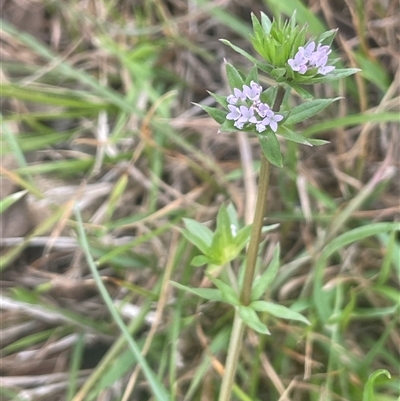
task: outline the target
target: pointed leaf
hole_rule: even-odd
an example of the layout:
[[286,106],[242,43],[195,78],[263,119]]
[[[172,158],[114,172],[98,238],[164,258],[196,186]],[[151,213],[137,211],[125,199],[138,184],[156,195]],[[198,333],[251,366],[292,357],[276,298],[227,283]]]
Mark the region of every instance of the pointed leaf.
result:
[[269,34],[271,29],[272,23],[268,16],[265,13],[261,12],[261,22],[263,29],[265,33],[265,34]]
[[256,37],[262,38],[265,34],[264,30],[258,19],[253,12],[252,14],[251,12],[251,18],[253,27],[253,31]]
[[239,305],[240,301],[238,295],[234,289],[229,285],[223,282],[222,280],[215,278],[206,272],[207,277],[208,277],[213,284],[218,288],[225,302],[235,306]]
[[196,103],[193,102],[193,104],[198,106],[200,107],[205,111],[216,121],[220,124],[222,124],[226,119],[227,111],[222,110],[215,108],[203,105]]
[[379,376],[384,375],[388,378],[390,379],[391,375],[389,371],[385,369],[379,369],[369,375],[367,382],[365,385],[363,393],[363,400],[361,401],[377,401],[377,398],[374,391],[374,387],[375,381]]
[[271,302],[263,301],[253,301],[250,305],[250,307],[257,311],[262,312],[267,312],[273,316],[285,319],[301,321],[309,325],[311,323],[304,316],[299,313],[292,310],[282,305],[276,304]]
[[310,100],[314,98],[313,97],[311,93],[310,93],[299,85],[294,82],[288,82],[289,86],[293,88],[302,98],[306,100]]
[[251,328],[259,333],[263,334],[267,334],[269,335],[270,333],[266,325],[262,323],[254,309],[241,305],[243,306],[239,306],[239,312],[240,316],[245,323]]
[[217,215],[217,221],[216,232],[221,234],[224,239],[225,244],[227,245],[232,243],[233,236],[230,217],[226,207],[222,205]]
[[234,45],[230,42],[229,41],[224,39],[220,39],[221,42],[229,46],[238,53],[240,54],[249,60],[254,64],[261,70],[268,73],[272,70],[272,66],[268,64],[261,62],[254,57],[250,55],[250,54],[238,47]]
[[236,246],[239,252],[246,246],[249,241],[251,235],[252,225],[247,225],[239,230],[235,238],[234,239],[235,246]]
[[209,91],[207,91],[219,104],[225,108],[227,108],[228,103],[227,100],[227,96],[223,96],[215,94]]
[[315,146],[319,146],[324,145],[330,143],[330,141],[323,140],[319,139],[308,138],[307,140],[311,145]]
[[287,140],[301,144],[312,146],[312,144],[306,138],[299,134],[291,130],[284,126],[281,126],[279,131],[278,134],[283,137]]
[[335,81],[354,74],[363,70],[355,68],[347,68],[345,69],[336,69],[328,74],[324,76],[315,78],[311,78],[307,83],[308,84],[323,83]]
[[173,281],[169,281],[173,286],[177,288],[196,295],[202,298],[207,299],[213,301],[224,302],[224,300],[219,289],[201,288],[192,288],[185,286]]
[[[235,236],[239,227],[239,224],[237,216],[237,212],[233,204],[231,203],[229,203],[226,209],[229,217],[230,224],[232,235]],[[233,230],[232,225],[236,228],[236,230],[235,235],[233,232],[234,228]]]
[[270,87],[261,93],[260,98],[262,102],[268,104],[271,108],[274,103],[276,98],[278,86],[272,86]]
[[242,77],[238,71],[232,64],[226,62],[225,66],[228,80],[230,86],[232,90],[235,88],[237,88],[241,90],[244,83],[244,81]]
[[257,82],[258,84],[258,70],[257,66],[253,66],[253,67],[250,71],[246,78],[244,83],[247,85],[249,85],[251,81]]
[[197,267],[205,265],[210,263],[210,258],[204,255],[199,255],[197,256],[196,256],[192,259],[191,264],[192,265]]
[[279,222],[278,224],[277,222],[276,224],[274,224],[262,227],[262,233],[266,233],[274,230],[280,226]]
[[279,142],[275,135],[272,131],[268,130],[265,135],[258,135],[259,141],[263,152],[268,161],[274,165],[278,167],[283,167],[282,158]]
[[214,235],[210,229],[203,224],[199,223],[192,219],[183,218],[186,228],[187,229],[181,229],[181,231],[186,238],[191,242],[205,254],[207,254],[212,242],[213,236]]
[[285,122],[286,125],[296,124],[305,120],[316,114],[324,109],[332,103],[340,99],[340,97],[332,99],[320,99],[314,100],[300,104],[300,105],[295,107],[291,112]]
[[262,297],[262,296],[266,291],[269,286],[273,281],[278,271],[280,264],[280,246],[278,243],[275,249],[273,257],[268,267],[265,271],[260,277],[256,279],[253,285],[251,296],[251,300],[257,300]]

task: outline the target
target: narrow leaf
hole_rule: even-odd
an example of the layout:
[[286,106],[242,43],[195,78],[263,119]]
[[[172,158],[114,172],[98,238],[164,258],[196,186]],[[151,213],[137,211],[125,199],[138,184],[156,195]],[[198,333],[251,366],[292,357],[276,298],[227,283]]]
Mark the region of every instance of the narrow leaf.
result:
[[257,311],[262,312],[267,312],[273,316],[285,319],[301,321],[307,324],[311,323],[304,316],[299,313],[292,310],[282,305],[276,304],[271,302],[258,300],[260,301],[255,301],[250,304],[250,307]]
[[282,126],[278,134],[283,137],[287,140],[301,144],[312,146],[312,145],[309,140],[300,135],[284,126]]
[[329,141],[318,139],[308,138],[307,140],[311,145],[315,146],[319,146],[324,145],[330,143]]
[[226,119],[227,112],[226,111],[200,104],[196,103],[193,102],[193,104],[200,107],[205,111],[216,121],[220,124],[222,124]]
[[236,306],[239,304],[239,300],[238,295],[234,289],[229,285],[225,283],[221,280],[214,277],[209,274],[205,273],[210,280],[219,290],[221,294],[224,301],[234,306]]
[[268,161],[274,165],[278,167],[282,167],[283,165],[282,161],[282,157],[280,149],[280,145],[274,133],[269,130],[265,135],[258,135],[259,141],[263,152]]
[[374,372],[370,375],[364,388],[363,396],[363,400],[361,401],[375,401],[376,399],[374,392],[374,385],[375,381],[378,377],[382,375],[386,375],[390,380],[391,376],[390,372],[385,369],[378,369],[378,370]]
[[273,257],[268,267],[265,271],[260,277],[256,279],[253,285],[251,296],[251,300],[259,300],[273,281],[278,271],[280,264],[280,246],[278,243],[275,249]]
[[228,80],[230,86],[232,90],[235,88],[241,89],[244,83],[244,81],[242,77],[238,71],[232,64],[226,62],[225,66]]
[[240,316],[245,323],[251,328],[259,333],[263,334],[267,334],[269,335],[270,333],[266,325],[262,323],[257,314],[252,308],[244,306],[239,306],[239,312]]
[[224,300],[219,289],[203,288],[191,288],[178,283],[173,281],[169,281],[173,286],[177,288],[193,294],[205,299],[207,299],[213,301],[224,302]]
[[335,101],[339,100],[341,98],[337,98],[333,99],[323,99],[313,100],[302,104],[294,108],[289,115],[285,122],[286,125],[296,124],[305,120],[316,114],[324,109],[328,106]]

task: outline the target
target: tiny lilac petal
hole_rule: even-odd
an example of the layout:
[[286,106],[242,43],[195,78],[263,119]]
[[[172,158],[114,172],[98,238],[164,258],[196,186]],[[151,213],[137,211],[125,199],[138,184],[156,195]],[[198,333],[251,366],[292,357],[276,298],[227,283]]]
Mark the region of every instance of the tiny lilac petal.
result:
[[234,88],[234,94],[237,99],[243,101],[245,100],[245,94],[237,88]]
[[242,129],[244,125],[244,123],[243,123],[238,120],[236,122],[235,120],[234,126],[238,128],[238,129]]
[[299,74],[305,74],[307,70],[307,67],[304,63],[303,65],[300,65],[298,70]]
[[328,60],[328,56],[324,56],[320,57],[317,61],[316,66],[319,67],[324,67],[326,64]]
[[260,103],[256,109],[260,117],[265,117],[268,110],[270,110],[270,108],[267,104],[263,103]]
[[307,65],[306,67],[307,60],[308,59],[304,57],[305,50],[303,47],[299,47],[299,49],[294,58],[289,59],[288,62],[289,66],[291,67],[293,71],[296,71],[302,74],[304,74],[307,70]]
[[319,52],[317,53],[327,55],[331,53],[331,51],[330,46],[326,45],[324,45],[318,44],[316,52]]
[[304,56],[307,58],[311,57],[312,53],[313,53],[316,46],[315,42],[313,41],[312,41],[305,47],[304,52]]
[[243,95],[249,99],[255,101],[259,100],[259,97],[261,93],[262,89],[262,87],[253,81],[251,81],[250,86],[250,87],[247,85],[243,85]]
[[318,69],[318,73],[322,75],[325,75],[333,71],[336,68],[333,66],[323,66]]
[[278,122],[282,120],[283,120],[284,116],[279,114],[275,114],[274,117],[274,121]]
[[228,105],[228,109],[230,110],[230,113],[227,114],[226,119],[231,120],[238,120],[241,115],[241,114],[238,107],[232,105]]
[[266,126],[261,122],[260,122],[256,124],[256,129],[258,132],[262,132],[266,130]]
[[278,125],[276,121],[272,120],[271,121],[269,125],[272,130],[272,131],[276,132],[277,131],[277,127]]
[[238,99],[233,95],[229,95],[227,98],[227,102],[232,105],[236,104]]

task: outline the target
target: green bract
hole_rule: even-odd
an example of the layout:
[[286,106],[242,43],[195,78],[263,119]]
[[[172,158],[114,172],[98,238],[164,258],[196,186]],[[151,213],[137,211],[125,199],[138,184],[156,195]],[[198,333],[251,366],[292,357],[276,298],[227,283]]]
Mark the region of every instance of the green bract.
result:
[[[217,218],[216,230],[213,232],[206,226],[194,220],[185,218],[184,221],[186,228],[182,230],[183,235],[201,251],[202,255],[196,256],[192,261],[192,265],[199,266],[206,264],[213,266],[222,266],[235,259],[246,245],[250,237],[251,229],[251,225],[240,228],[238,223],[236,210],[231,203],[227,207],[221,205]],[[266,227],[267,230],[275,228],[276,225]]]

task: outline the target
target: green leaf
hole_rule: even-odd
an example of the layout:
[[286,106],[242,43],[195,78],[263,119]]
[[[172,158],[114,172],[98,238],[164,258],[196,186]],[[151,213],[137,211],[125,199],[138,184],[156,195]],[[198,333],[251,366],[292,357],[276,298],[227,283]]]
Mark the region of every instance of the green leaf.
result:
[[203,224],[199,223],[193,219],[183,218],[186,228],[187,229],[181,229],[181,231],[186,238],[196,246],[199,250],[205,254],[207,254],[211,245],[213,238],[213,234],[211,230]]
[[312,146],[312,145],[309,140],[300,135],[284,126],[281,126],[279,131],[278,134],[287,140],[290,141],[305,145]]
[[258,300],[260,301],[253,301],[249,306],[256,311],[263,312],[267,312],[273,316],[285,319],[301,321],[307,324],[311,323],[304,316],[299,313],[292,310],[282,305],[276,304],[271,302]]
[[270,333],[266,325],[262,323],[257,314],[251,307],[249,307],[241,305],[240,307],[239,305],[239,312],[240,316],[245,323],[251,328],[259,333],[269,335]]
[[278,271],[280,264],[280,246],[278,243],[274,251],[273,257],[268,267],[262,275],[254,281],[251,296],[252,301],[259,300],[266,291],[269,286],[273,281]]
[[210,301],[224,302],[224,298],[223,298],[219,289],[203,288],[192,288],[185,286],[173,281],[169,281],[173,286],[177,288],[193,294],[205,299],[212,300]]
[[209,257],[208,257],[204,255],[199,255],[197,256],[196,256],[192,259],[191,264],[192,265],[197,267],[202,266],[211,262]]
[[220,39],[221,42],[229,46],[238,53],[242,55],[242,56],[246,58],[254,64],[261,70],[268,73],[272,70],[272,66],[266,63],[261,62],[251,55],[237,46],[232,44],[232,43],[227,40],[223,39]]
[[253,66],[253,68],[251,69],[244,82],[247,85],[249,85],[251,81],[257,82],[258,84],[258,70],[257,66]]
[[251,12],[251,18],[253,27],[253,31],[255,35],[256,38],[262,38],[265,34],[264,30],[258,19],[253,12],[252,14]]
[[323,83],[335,81],[354,74],[361,71],[360,69],[354,68],[347,68],[345,69],[336,69],[326,75],[321,77],[311,78],[307,80],[307,84]]
[[209,91],[207,91],[219,104],[225,108],[227,108],[228,103],[227,100],[227,96],[223,96],[215,94]]
[[265,34],[269,34],[271,29],[272,23],[268,16],[262,12],[261,13],[261,22],[263,29],[265,33]]
[[217,218],[216,233],[220,234],[222,237],[223,242],[221,243],[224,245],[232,244],[233,234],[232,232],[231,221],[229,214],[226,207],[223,204],[218,211]]
[[359,241],[371,236],[390,232],[393,230],[399,229],[399,223],[374,223],[364,226],[355,228],[342,234],[335,238],[325,246],[323,252],[320,257],[316,262],[313,287],[313,295],[315,307],[322,322],[327,322],[331,316],[333,311],[332,306],[330,303],[331,299],[329,296],[329,292],[323,289],[323,280],[325,267],[330,256],[340,249],[354,242]]
[[283,165],[282,161],[282,157],[280,149],[280,145],[275,135],[272,131],[268,130],[265,135],[257,135],[263,152],[268,161],[274,165],[278,167],[282,167]]
[[386,375],[390,380],[391,376],[390,372],[385,369],[379,369],[370,375],[364,388],[363,397],[362,401],[375,401],[376,399],[374,392],[374,385],[375,381],[378,377],[382,375]]
[[193,104],[200,107],[205,111],[216,121],[220,124],[222,124],[226,119],[226,115],[228,114],[226,111],[211,107],[203,105],[196,103],[193,102]]
[[239,252],[243,249],[245,245],[247,245],[251,235],[252,225],[247,225],[239,230],[236,236],[234,237],[234,241],[235,245]]
[[302,98],[306,100],[310,100],[314,98],[313,97],[311,93],[310,93],[299,85],[294,82],[288,82],[289,86],[293,88]]
[[299,123],[306,120],[324,109],[332,103],[340,99],[339,97],[334,99],[320,99],[314,100],[307,102],[295,107],[291,112],[285,122],[285,124],[290,125]]
[[212,276],[206,272],[207,277],[208,277],[213,284],[218,288],[221,294],[224,301],[234,306],[236,306],[240,303],[238,295],[234,289],[229,285],[223,282],[223,281]]
[[225,66],[228,80],[230,86],[232,90],[235,88],[237,88],[241,90],[244,83],[244,81],[242,77],[238,71],[232,64],[226,62]]
[[274,103],[276,98],[278,86],[272,86],[270,87],[261,93],[260,98],[262,102],[267,104],[272,107],[272,106]]
[[323,140],[319,139],[308,138],[307,140],[311,145],[315,146],[319,146],[324,145],[330,143],[330,141]]
[[13,193],[0,200],[0,214],[1,214],[11,206],[19,200],[28,193],[28,190],[24,190],[22,191]]

